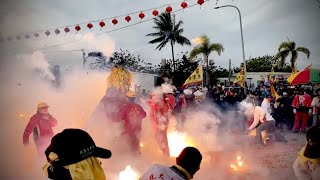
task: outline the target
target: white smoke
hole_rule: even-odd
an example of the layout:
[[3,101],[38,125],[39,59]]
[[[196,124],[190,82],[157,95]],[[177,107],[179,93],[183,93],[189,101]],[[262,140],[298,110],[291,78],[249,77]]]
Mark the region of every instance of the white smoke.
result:
[[39,51],[35,51],[31,56],[29,55],[24,55],[18,56],[18,60],[23,61],[24,64],[28,66],[26,67],[40,74],[39,75],[46,79],[51,80],[55,80],[55,76],[53,74],[50,69],[50,65],[42,52]]
[[[145,145],[141,148],[142,154],[132,154],[126,141],[121,138],[121,123],[107,121],[104,112],[99,103],[105,93],[107,72],[85,71],[74,66],[73,71],[63,73],[64,86],[59,89],[52,88],[51,82],[41,79],[33,72],[35,67],[48,68],[46,58],[39,52],[34,55],[14,57],[4,60],[4,64],[0,68],[2,90],[1,95],[1,125],[2,129],[0,132],[1,144],[5,146],[0,154],[2,160],[1,179],[45,179],[41,168],[46,161],[44,157],[36,158],[36,151],[33,143],[26,147],[22,143],[22,136],[24,129],[30,118],[36,111],[36,106],[39,101],[46,101],[50,106],[49,112],[58,120],[58,126],[54,128],[55,134],[66,128],[79,128],[87,130],[91,135],[98,146],[110,149],[114,155],[109,159],[101,161],[106,173],[107,179],[116,180],[120,172],[129,164],[140,176],[153,162],[170,166],[175,163],[175,159],[163,157],[152,134],[147,104],[142,104],[148,115],[143,121],[141,142]],[[186,135],[203,154],[203,161],[200,171],[195,175],[195,179],[213,179],[217,177],[221,179],[233,179],[224,171],[229,168],[229,157],[233,157],[237,151],[245,152],[251,150],[244,135],[233,136],[229,134],[232,128],[240,129],[236,123],[242,120],[232,112],[228,113],[221,113],[216,107],[208,105],[200,109],[192,109],[187,116],[183,131]],[[267,177],[271,173],[266,169],[261,167],[251,154],[246,154],[246,158],[255,174],[242,179],[251,179],[257,177]],[[152,92],[162,98],[163,88],[159,87]],[[170,131],[175,129],[175,121],[172,117]],[[224,157],[220,162],[216,159],[220,157]],[[27,61],[33,58],[40,58],[33,61]],[[217,126],[221,122],[221,127]]]

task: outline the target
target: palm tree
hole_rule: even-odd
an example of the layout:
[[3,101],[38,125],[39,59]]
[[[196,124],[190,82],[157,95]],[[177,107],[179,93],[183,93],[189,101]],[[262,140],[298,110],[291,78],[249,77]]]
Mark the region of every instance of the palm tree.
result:
[[195,57],[199,55],[203,55],[204,56],[204,60],[207,66],[206,77],[206,85],[209,85],[209,70],[208,72],[209,66],[209,55],[213,52],[217,52],[218,55],[222,55],[221,54],[224,50],[224,48],[222,44],[218,43],[211,43],[210,40],[207,35],[202,35],[200,39],[202,39],[201,40],[200,44],[195,47],[190,53],[190,58],[191,60],[195,58]]
[[154,44],[159,43],[159,45],[155,48],[159,50],[160,50],[167,45],[166,44],[170,42],[172,54],[173,67],[174,73],[175,71],[175,67],[174,50],[173,46],[177,43],[181,45],[191,45],[189,39],[183,36],[182,37],[183,30],[184,31],[182,27],[180,26],[184,23],[181,19],[178,23],[176,23],[174,15],[173,18],[170,13],[165,12],[161,14],[161,15],[154,19],[155,26],[153,28],[158,32],[148,34],[145,36],[150,36],[157,37],[149,42],[150,44]]
[[283,67],[285,65],[285,61],[287,57],[291,54],[291,60],[290,58],[291,68],[293,69],[295,68],[295,64],[298,56],[298,52],[301,52],[307,55],[307,57],[308,59],[310,55],[310,51],[308,48],[302,47],[297,47],[296,49],[296,43],[292,41],[287,41],[281,43],[278,49],[279,52],[276,54],[275,59],[276,63],[280,64],[279,65],[279,67]]

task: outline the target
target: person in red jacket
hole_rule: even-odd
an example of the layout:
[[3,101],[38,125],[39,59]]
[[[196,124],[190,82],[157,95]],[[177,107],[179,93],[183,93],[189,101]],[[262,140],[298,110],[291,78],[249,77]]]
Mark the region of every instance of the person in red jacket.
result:
[[138,104],[134,102],[135,100],[135,93],[132,91],[128,91],[126,94],[128,100],[120,109],[119,113],[120,119],[123,123],[123,130],[122,134],[128,141],[131,147],[131,149],[135,154],[136,152],[140,153],[140,143],[141,131],[142,119],[146,118],[146,113],[142,107]]
[[311,104],[312,100],[310,96],[306,93],[305,93],[304,89],[300,89],[298,95],[295,96],[292,103],[293,111],[295,115],[295,121],[294,125],[293,132],[299,132],[300,129],[300,127],[302,132],[306,133],[307,124],[308,120],[309,112],[310,114],[312,113]]
[[[44,152],[47,147],[50,143],[51,138],[55,135],[54,134],[52,127],[54,127],[57,125],[57,121],[48,111],[49,106],[44,102],[42,102],[38,104],[37,109],[37,113],[31,117],[29,122],[26,127],[23,136],[23,143],[25,146],[29,144],[29,137],[31,133],[35,133],[37,134],[34,134],[35,144],[39,155],[43,155]],[[38,132],[39,130],[39,134],[38,136]]]
[[175,106],[175,97],[171,94],[173,94],[173,90],[170,86],[169,84],[164,84],[161,86],[162,90],[162,95],[159,95],[153,94],[149,102],[150,108],[150,116],[153,132],[154,135],[159,145],[161,150],[165,156],[170,156],[169,149],[167,135],[167,131],[169,123],[169,119],[173,110]]

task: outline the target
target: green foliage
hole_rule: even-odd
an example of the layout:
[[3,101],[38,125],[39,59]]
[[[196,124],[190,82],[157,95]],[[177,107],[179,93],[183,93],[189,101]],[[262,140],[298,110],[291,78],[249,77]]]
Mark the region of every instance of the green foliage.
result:
[[[151,44],[157,44],[159,45],[155,48],[159,50],[160,50],[164,47],[170,42],[172,54],[172,58],[173,62],[175,60],[174,55],[174,51],[173,46],[177,43],[181,45],[191,45],[190,40],[181,34],[185,31],[180,27],[183,23],[182,19],[176,23],[174,16],[170,15],[172,14],[170,13],[165,12],[160,15],[154,19],[154,22],[155,26],[153,27],[156,31],[155,33],[151,33],[146,35],[147,36],[157,37],[156,38],[148,42]],[[175,64],[173,64],[173,68],[175,69]]]
[[278,51],[279,51],[275,56],[274,58],[277,64],[281,67],[285,66],[285,61],[289,54],[291,55],[290,62],[292,70],[295,66],[295,65],[298,55],[299,52],[303,53],[308,56],[306,57],[309,58],[310,56],[310,51],[308,48],[302,47],[297,47],[296,49],[296,45],[295,42],[291,41],[285,41],[287,42],[282,42],[279,46]]
[[208,60],[209,55],[213,52],[217,52],[218,55],[222,55],[221,54],[224,50],[224,48],[222,44],[218,43],[211,43],[210,40],[207,35],[202,35],[201,38],[201,43],[195,47],[193,49],[190,53],[190,58],[191,60],[195,58],[195,57],[199,55],[203,55],[206,61],[207,60]]
[[89,57],[95,57],[96,61],[89,64],[89,66],[93,69],[101,70],[110,68],[114,66],[120,66],[134,72],[140,72],[155,73],[155,67],[150,63],[146,63],[144,60],[140,59],[140,55],[136,56],[128,51],[129,50],[124,50],[120,49],[120,51],[116,52],[114,52],[107,62],[107,56],[104,56],[102,52],[93,52],[88,54]]
[[[269,55],[265,55],[265,56],[253,58],[247,60],[246,68],[247,72],[270,72],[272,68],[272,65],[275,63],[274,58],[274,57]],[[274,71],[277,72],[291,72],[291,68],[289,65],[285,65],[283,66],[274,66]],[[237,70],[239,72],[241,70],[239,67],[239,71]]]

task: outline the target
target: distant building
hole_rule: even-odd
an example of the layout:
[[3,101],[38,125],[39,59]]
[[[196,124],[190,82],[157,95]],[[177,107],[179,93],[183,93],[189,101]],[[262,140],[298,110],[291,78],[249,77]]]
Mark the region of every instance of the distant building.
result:
[[[247,72],[246,75],[246,81],[249,88],[250,86],[250,85],[254,87],[258,87],[257,86],[261,81],[266,82],[266,79],[267,81],[270,74],[270,72]],[[287,79],[291,74],[292,73],[284,72],[275,72],[273,73],[277,76],[281,76],[285,79]],[[218,78],[218,79],[222,84],[223,82],[226,86],[230,86],[228,78]],[[235,78],[235,76],[234,75],[231,79],[231,82],[233,82]]]

